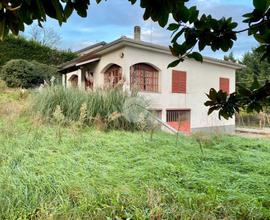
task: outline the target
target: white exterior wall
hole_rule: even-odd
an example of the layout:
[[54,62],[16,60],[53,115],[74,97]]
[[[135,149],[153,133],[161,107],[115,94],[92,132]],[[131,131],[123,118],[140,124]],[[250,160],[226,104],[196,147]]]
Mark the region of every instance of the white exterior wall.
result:
[[[191,109],[191,128],[193,129],[222,126],[235,126],[235,119],[225,120],[219,120],[217,112],[216,112],[209,116],[207,115],[208,109],[203,103],[208,100],[205,94],[209,92],[210,88],[214,88],[219,90],[219,77],[230,78],[230,93],[235,92],[235,70],[233,69],[214,64],[204,63],[200,63],[196,61],[187,60],[176,67],[168,70],[167,65],[176,59],[170,55],[129,47],[125,50],[125,59],[126,69],[129,70],[129,67],[137,63],[148,63],[157,67],[160,71],[160,89],[159,93],[141,93],[147,98],[151,100],[151,107],[157,109],[162,109],[162,117],[163,121],[166,121],[166,110],[171,109]],[[186,94],[172,93],[172,70],[187,71],[187,90]],[[129,79],[129,71],[125,72],[127,78]]]

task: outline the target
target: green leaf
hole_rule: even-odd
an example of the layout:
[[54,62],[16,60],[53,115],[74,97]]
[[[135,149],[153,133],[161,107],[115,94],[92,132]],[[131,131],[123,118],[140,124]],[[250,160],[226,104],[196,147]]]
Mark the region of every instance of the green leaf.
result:
[[190,54],[189,53],[188,57],[191,58],[195,59],[196,61],[203,62],[203,57],[200,53],[196,52],[194,52]]
[[178,59],[174,61],[169,64],[167,68],[172,68],[177,66],[181,61],[181,59]]
[[167,25],[169,17],[169,14],[166,13],[164,14],[163,15],[159,17],[158,22],[161,27],[165,27]]
[[196,7],[197,6],[194,6],[190,8],[189,11],[189,23],[191,23],[195,22],[198,18],[199,12]]
[[211,107],[208,111],[208,115],[212,114],[213,112],[221,108],[217,106],[215,106]]
[[254,38],[260,43],[265,43],[266,39],[265,39],[264,35],[256,34],[255,33]]
[[199,50],[200,51],[202,51],[206,46],[206,42],[204,40],[200,39],[198,44]]
[[187,48],[185,44],[183,44],[173,43],[173,44],[170,48],[174,56],[178,56],[181,55],[181,56],[185,54],[187,52]]
[[206,101],[205,104],[205,106],[212,106],[216,103],[213,101]]
[[266,7],[269,7],[269,1],[267,0],[253,0],[253,4],[256,9],[260,11],[264,11],[268,8]]
[[181,21],[185,22],[184,23],[188,22],[190,14],[190,12],[188,8],[184,6],[183,6],[179,8],[179,13]]
[[65,7],[64,10],[65,20],[69,18],[72,13],[74,9],[72,3],[70,2],[68,2]]
[[136,0],[128,0],[130,1],[132,5],[136,3]]
[[169,25],[167,29],[168,30],[173,31],[177,30],[180,26],[180,25],[176,23],[173,23],[169,24]]
[[63,8],[59,1],[55,1],[53,0],[52,3],[53,6],[56,14],[56,17],[60,25],[61,25],[64,20],[63,13]]
[[216,102],[217,98],[217,91],[215,89],[211,88],[208,95],[207,96],[209,99],[215,102]]

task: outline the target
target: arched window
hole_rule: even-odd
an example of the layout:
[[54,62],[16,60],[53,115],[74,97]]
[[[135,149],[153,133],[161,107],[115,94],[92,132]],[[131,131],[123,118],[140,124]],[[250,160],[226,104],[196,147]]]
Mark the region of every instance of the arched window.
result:
[[131,66],[130,71],[130,76],[131,88],[136,89],[140,91],[153,92],[158,92],[159,90],[159,72],[153,67],[147,64],[141,63]]
[[76,75],[72,75],[69,79],[69,80],[71,87],[76,88],[78,87],[78,76]]
[[122,77],[121,68],[121,67],[115,64],[112,65],[105,71],[104,76],[104,81],[105,85],[109,86],[114,87],[118,84]]

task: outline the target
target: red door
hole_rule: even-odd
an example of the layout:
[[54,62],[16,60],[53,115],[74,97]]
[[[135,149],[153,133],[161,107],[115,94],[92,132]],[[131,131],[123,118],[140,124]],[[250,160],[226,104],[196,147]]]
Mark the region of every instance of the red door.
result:
[[175,129],[181,132],[186,133],[190,133],[190,110],[167,110],[167,121],[168,125],[169,125]]

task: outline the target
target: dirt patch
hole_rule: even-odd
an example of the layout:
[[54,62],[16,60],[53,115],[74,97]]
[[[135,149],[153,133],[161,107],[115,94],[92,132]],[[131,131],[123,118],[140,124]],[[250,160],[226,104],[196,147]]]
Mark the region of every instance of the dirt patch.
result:
[[236,135],[238,136],[252,138],[270,138],[270,130],[258,129],[241,128],[237,128],[236,131]]

